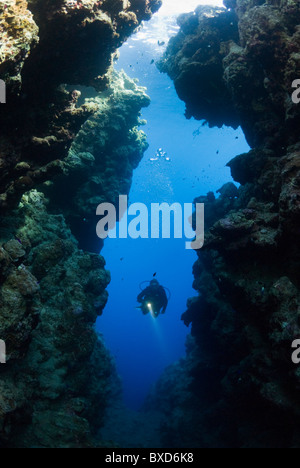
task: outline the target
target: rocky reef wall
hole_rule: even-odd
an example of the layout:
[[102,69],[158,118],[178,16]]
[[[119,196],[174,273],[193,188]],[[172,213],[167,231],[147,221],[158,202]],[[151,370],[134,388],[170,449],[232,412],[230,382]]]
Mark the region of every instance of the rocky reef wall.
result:
[[292,342],[300,337],[299,248],[300,177],[299,168],[300,147],[299,130],[300,107],[292,101],[292,81],[299,79],[300,15],[299,1],[290,0],[225,0],[227,9],[200,7],[193,13],[179,17],[180,32],[170,43],[159,67],[174,80],[179,96],[186,102],[187,116],[207,120],[210,126],[241,125],[252,149],[249,153],[237,156],[229,164],[234,180],[241,185],[236,195],[226,186],[217,200],[211,193],[196,200],[206,204],[206,242],[194,267],[195,287],[200,295],[190,300],[183,320],[187,325],[192,324],[192,338],[189,342],[187,359],[170,368],[161,380],[149,403],[165,412],[165,422],[162,429],[166,446],[225,447],[300,447],[300,402],[299,398],[300,370],[292,361]]
[[67,155],[70,147],[81,126],[93,112],[90,108],[76,108],[77,93],[67,92],[63,85],[92,86],[99,91],[104,90],[109,83],[113,59],[118,48],[139,25],[141,21],[149,19],[161,4],[160,0],[137,0],[129,2],[125,0],[104,1],[86,0],[79,1],[67,0],[44,1],[34,0],[28,3],[24,0],[9,0],[0,4],[0,31],[2,40],[0,51],[0,79],[6,82],[7,102],[0,115],[1,138],[0,145],[1,154],[0,165],[0,208],[4,209],[17,203],[23,193],[40,183],[51,179],[62,171],[61,163]]
[[96,436],[102,424],[107,403],[116,386],[115,367],[101,337],[95,333],[94,324],[97,316],[102,313],[107,300],[106,288],[111,276],[105,269],[105,261],[99,254],[101,244],[95,237],[95,216],[97,205],[103,200],[114,202],[117,195],[129,193],[132,173],[147,146],[145,135],[138,128],[142,123],[139,118],[141,108],[150,104],[144,89],[121,73],[113,74],[112,63],[117,49],[139,25],[141,21],[149,19],[162,3],[157,0],[76,1],[66,0],[9,0],[0,4],[0,78],[6,84],[6,103],[0,106],[0,336],[6,343],[7,363],[0,366],[0,447],[100,447],[102,443]]

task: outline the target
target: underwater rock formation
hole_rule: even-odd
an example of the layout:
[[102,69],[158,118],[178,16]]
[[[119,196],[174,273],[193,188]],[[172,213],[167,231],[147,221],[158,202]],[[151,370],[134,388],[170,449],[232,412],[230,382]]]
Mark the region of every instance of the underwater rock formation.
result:
[[0,209],[4,210],[17,204],[24,192],[62,172],[61,162],[67,155],[70,147],[81,126],[91,113],[88,109],[76,108],[78,94],[66,91],[65,84],[91,86],[103,91],[109,82],[114,57],[118,48],[139,25],[142,20],[147,20],[162,5],[160,0],[109,1],[83,0],[36,0],[26,1],[8,0],[2,7],[0,27],[2,41],[0,45],[0,79],[6,83],[7,103],[0,115],[1,136],[0,141]]
[[52,187],[46,188],[51,201],[49,208],[59,212],[63,212],[72,231],[80,243],[80,247],[90,251],[99,252],[100,242],[96,235],[95,227],[97,223],[96,208],[101,203],[112,203],[117,207],[119,194],[128,194],[131,186],[133,170],[137,167],[148,146],[145,133],[137,128],[144,123],[139,117],[142,107],[147,107],[150,103],[150,99],[145,92],[145,88],[139,86],[123,72],[114,72],[108,89],[95,98],[87,99],[84,106],[90,108],[94,108],[94,113],[82,126],[71,146],[68,154],[63,163],[63,175],[56,178]]
[[[83,240],[91,231],[97,204],[103,201],[114,201],[116,194],[129,192],[132,173],[147,146],[145,135],[138,130],[140,109],[150,103],[145,91],[123,74],[112,74],[112,63],[117,49],[143,20],[149,19],[162,3],[158,0],[107,1],[83,0],[79,1],[63,0],[9,0],[0,6],[0,79],[5,81],[7,101],[0,109],[0,338],[7,343],[7,364],[0,366],[0,447],[100,447],[99,435],[109,400],[116,387],[114,364],[100,336],[95,333],[94,324],[97,316],[103,312],[107,299],[106,289],[111,276],[105,269],[105,261],[99,254],[99,244],[90,247],[88,253],[80,249],[85,247]],[[84,99],[88,94],[93,95],[92,99]],[[93,86],[92,92],[84,86]]]
[[[212,126],[221,126],[225,123],[236,128],[238,124],[238,117],[223,79],[223,60],[228,52],[228,42],[233,41],[238,41],[238,30],[236,16],[233,12],[228,12],[221,8],[217,9],[209,6],[198,7],[195,14],[185,14],[180,16],[178,20],[180,31],[177,36],[171,38],[166,52],[158,64],[160,70],[167,73],[174,82],[178,95],[186,104],[186,117],[190,119],[193,115],[196,119],[204,119]],[[222,31],[222,40],[220,40],[220,31]]]
[[[82,105],[94,110],[93,116],[83,124],[66,158],[61,164],[63,175],[39,187],[48,195],[32,190],[24,194],[18,207],[13,210],[6,210],[6,215],[0,218],[0,278],[0,333],[7,346],[7,364],[0,367],[0,442],[3,446],[82,447],[98,445],[94,437],[98,432],[105,414],[106,405],[113,387],[114,365],[101,339],[94,331],[95,320],[105,307],[108,295],[105,290],[110,280],[110,274],[104,270],[105,260],[96,253],[83,253],[65,221],[73,228],[79,239],[89,243],[90,239],[85,237],[91,231],[95,236],[95,216],[97,205],[102,201],[115,201],[118,193],[129,193],[133,168],[138,164],[147,145],[144,133],[138,130],[140,108],[150,103],[144,88],[140,88],[124,74],[116,74],[108,91]],[[86,230],[78,232],[76,223],[84,217]],[[95,246],[95,252],[99,252],[99,239]]]
[[10,87],[15,92],[20,92],[22,81],[21,75],[25,61],[29,56],[31,51],[37,44],[39,40],[38,35],[39,29],[33,18],[32,12],[27,9],[28,4],[26,0],[20,0],[17,2],[14,0],[9,0],[6,2],[1,2],[0,7],[0,31],[1,35],[0,56],[0,72],[1,78],[6,80],[6,85]]
[[[169,370],[158,385],[159,391],[152,399],[151,405],[165,410],[164,437],[169,446],[187,446],[189,440],[197,447],[299,447],[300,403],[299,397],[300,379],[299,367],[292,363],[291,343],[300,337],[299,244],[300,187],[299,158],[300,152],[299,129],[300,107],[292,102],[292,82],[299,77],[300,7],[297,1],[255,1],[233,0],[224,2],[231,11],[199,7],[194,14],[185,15],[178,20],[182,30],[170,43],[160,67],[173,78],[180,97],[186,101],[187,115],[206,120],[212,125],[241,125],[253,149],[247,154],[236,156],[229,164],[234,180],[241,184],[236,197],[226,197],[227,190],[220,190],[221,197],[215,200],[213,194],[195,200],[206,203],[206,242],[194,267],[195,287],[200,296],[190,300],[183,318],[186,325],[192,324],[193,346],[189,346],[187,359]],[[161,394],[167,394],[171,404],[163,405]],[[184,428],[180,442],[176,428]],[[210,63],[219,63],[209,75]],[[238,118],[233,123],[232,108]],[[205,79],[206,70],[211,81]],[[179,383],[187,381],[181,388]],[[222,107],[229,100],[229,106]]]
[[259,0],[250,1],[227,1],[230,10],[208,7],[199,7],[194,13],[183,15],[179,18],[180,33],[171,40],[167,50],[159,65],[160,69],[168,74],[174,81],[179,97],[186,102],[187,116],[207,120],[210,125],[230,125],[234,127],[241,124],[250,146],[267,145],[278,150],[279,145],[284,149],[295,141],[290,137],[299,122],[299,113],[295,108],[290,97],[292,93],[292,82],[300,75],[299,54],[299,25],[300,8],[298,2],[288,0],[263,2]]
[[23,196],[19,209],[1,221],[1,245],[1,276],[0,301],[1,313],[0,332],[7,345],[7,364],[0,369],[0,445],[24,447],[63,447],[90,446],[92,439],[91,432],[97,429],[105,410],[105,402],[110,390],[110,379],[114,369],[111,358],[105,348],[101,338],[96,335],[93,325],[97,316],[105,306],[107,298],[106,287],[110,280],[110,274],[104,270],[104,259],[95,254],[88,254],[78,250],[77,244],[66,225],[62,215],[48,215],[44,195],[34,190]]

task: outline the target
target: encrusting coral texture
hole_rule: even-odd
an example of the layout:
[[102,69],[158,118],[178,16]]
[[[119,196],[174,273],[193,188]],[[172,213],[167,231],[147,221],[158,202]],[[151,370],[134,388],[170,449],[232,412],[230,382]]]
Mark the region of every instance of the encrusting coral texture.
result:
[[[109,83],[112,67],[113,59],[118,48],[138,26],[142,20],[148,20],[161,4],[160,0],[110,1],[101,2],[93,0],[72,1],[66,0],[45,1],[33,0],[27,5],[26,1],[9,0],[4,6],[4,16],[0,23],[1,30],[5,39],[0,45],[0,79],[5,81],[7,89],[7,103],[4,110],[0,115],[1,136],[0,141],[0,210],[15,205],[23,193],[62,172],[61,161],[65,158],[72,143],[81,126],[93,112],[88,109],[75,107],[79,94],[66,90],[65,84],[80,86],[92,86],[99,91],[104,90]],[[9,28],[6,22],[9,17]]]
[[[207,120],[210,125],[241,125],[252,149],[249,153],[237,156],[229,164],[234,180],[242,185],[234,192],[223,187],[217,200],[212,193],[195,200],[206,204],[206,242],[194,267],[195,287],[200,296],[190,300],[183,321],[192,325],[193,342],[189,342],[187,359],[169,370],[162,379],[150,403],[166,412],[163,430],[166,446],[241,447],[299,447],[300,402],[299,398],[300,378],[299,368],[292,361],[292,342],[300,337],[299,246],[300,184],[299,167],[300,144],[299,139],[300,107],[292,103],[293,81],[299,78],[300,6],[298,1],[225,0],[225,5],[231,10],[200,7],[192,14],[183,15],[179,20],[180,30],[178,36],[171,40],[166,53],[159,65],[174,81],[180,97],[186,102],[187,116]],[[167,394],[173,404],[166,404],[162,396]]]
[[77,243],[66,226],[63,215],[49,215],[46,209],[44,195],[33,190],[24,196],[17,211],[13,215],[14,219],[6,218],[8,238],[14,232],[14,238],[3,244],[1,268],[1,335],[7,344],[7,364],[1,367],[1,441],[7,445],[52,447],[85,446],[90,444],[93,425],[100,424],[110,386],[110,378],[113,372],[113,363],[102,342],[94,331],[93,325],[97,316],[105,305],[107,298],[106,287],[110,280],[110,274],[104,270],[104,259],[95,254],[88,254],[78,250]]
[[[94,330],[95,319],[102,312],[107,300],[106,288],[111,276],[105,269],[105,260],[99,255],[100,243],[92,239],[87,253],[83,242],[92,231],[95,238],[94,216],[98,205],[103,200],[114,201],[117,193],[128,194],[131,183],[132,172],[139,162],[147,145],[145,135],[138,128],[142,123],[139,118],[141,108],[150,104],[145,91],[123,73],[114,74],[112,70],[113,59],[117,49],[141,23],[151,17],[161,4],[160,0],[105,1],[83,0],[79,1],[61,0],[8,0],[0,5],[0,77],[6,84],[7,102],[0,110],[0,337],[7,345],[7,364],[0,367],[0,447],[102,447],[98,436],[111,395],[118,386],[114,364],[100,336]],[[92,91],[85,86],[93,87],[93,98],[85,99]]]
[[123,72],[114,72],[108,89],[94,98],[86,100],[84,106],[94,110],[93,114],[82,126],[71,146],[68,154],[63,163],[63,174],[55,179],[55,183],[49,186],[48,191],[51,201],[51,208],[64,213],[81,246],[89,250],[99,251],[99,240],[96,235],[95,227],[97,223],[96,208],[100,203],[112,203],[117,205],[119,195],[128,193],[131,186],[133,170],[137,167],[148,145],[145,133],[138,128],[145,123],[139,119],[141,107],[147,107],[150,103],[150,99],[145,92],[145,88],[139,86]]

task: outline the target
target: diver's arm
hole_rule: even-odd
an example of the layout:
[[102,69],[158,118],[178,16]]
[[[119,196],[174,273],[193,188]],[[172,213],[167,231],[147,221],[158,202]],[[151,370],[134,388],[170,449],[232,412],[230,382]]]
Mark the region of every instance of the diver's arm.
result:
[[143,292],[142,292],[138,295],[137,300],[137,301],[141,303],[142,302],[143,302],[145,297],[145,293]]
[[151,291],[149,287],[148,287],[138,295],[137,300],[139,302],[143,302],[148,295],[149,295],[149,289],[151,294]]
[[162,302],[162,309],[161,313],[164,314],[166,311],[168,304],[168,300],[167,295],[164,288],[162,288],[162,296],[161,294]]

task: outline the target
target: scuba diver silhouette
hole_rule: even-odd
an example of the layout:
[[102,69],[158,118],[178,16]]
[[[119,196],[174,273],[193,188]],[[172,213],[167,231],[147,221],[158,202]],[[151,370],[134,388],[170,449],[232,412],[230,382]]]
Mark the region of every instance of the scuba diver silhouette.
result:
[[156,279],[153,279],[148,287],[147,287],[137,296],[137,301],[142,304],[138,307],[142,310],[143,314],[146,315],[150,312],[153,317],[156,318],[161,314],[165,314],[168,304],[168,298],[166,292],[166,288],[160,285]]

